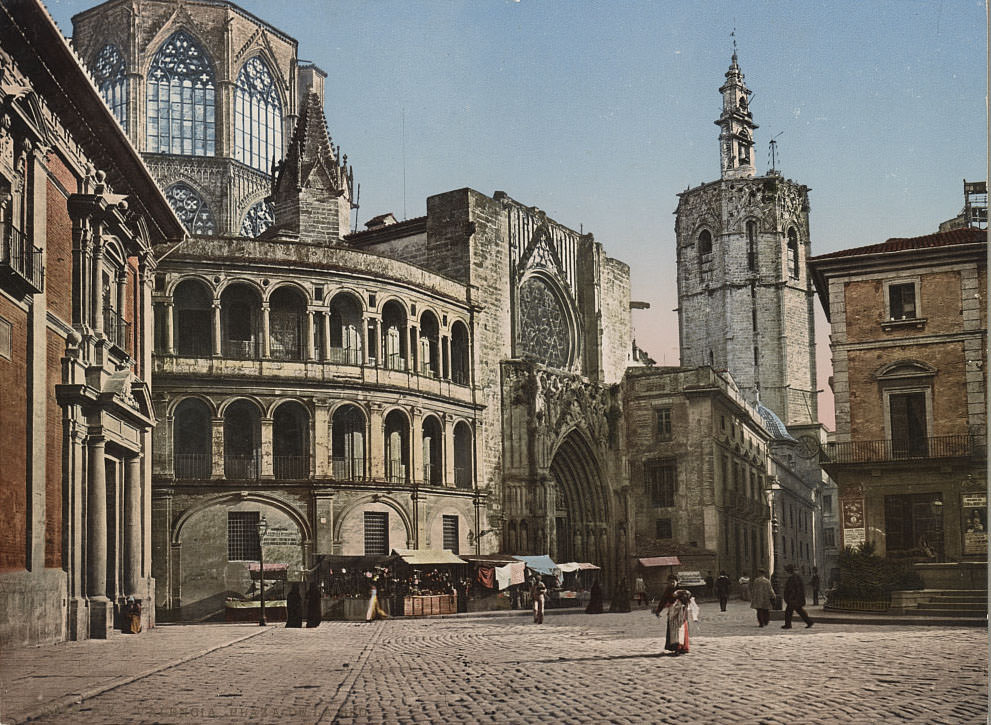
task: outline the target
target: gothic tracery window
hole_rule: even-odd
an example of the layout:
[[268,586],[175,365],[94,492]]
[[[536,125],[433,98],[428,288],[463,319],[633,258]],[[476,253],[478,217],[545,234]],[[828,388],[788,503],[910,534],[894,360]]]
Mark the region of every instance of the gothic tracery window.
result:
[[149,68],[147,94],[147,150],[151,153],[167,153],[179,155],[212,156],[215,152],[215,91],[214,74],[209,58],[189,33],[180,29],[170,37],[156,53]]
[[272,203],[262,200],[249,207],[241,227],[241,236],[248,237],[257,237],[271,226],[274,221],[274,213]]
[[561,302],[546,282],[538,277],[530,277],[521,284],[519,291],[520,323],[518,336],[519,354],[552,367],[565,368],[571,363],[571,332],[568,318]]
[[96,59],[94,73],[95,79],[100,93],[123,128],[127,130],[127,112],[128,86],[126,72],[126,65],[123,57],[115,45],[107,44],[100,52]]
[[195,235],[211,235],[215,233],[216,227],[213,215],[207,203],[197,191],[184,182],[177,182],[168,187],[165,192],[166,199],[188,232]]
[[263,172],[270,173],[273,159],[282,156],[282,107],[271,72],[263,60],[256,56],[245,62],[238,76],[235,91],[235,159]]

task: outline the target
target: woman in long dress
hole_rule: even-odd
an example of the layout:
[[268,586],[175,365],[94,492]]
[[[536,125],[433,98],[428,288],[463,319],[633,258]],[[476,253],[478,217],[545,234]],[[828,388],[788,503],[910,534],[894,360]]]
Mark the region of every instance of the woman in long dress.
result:
[[666,648],[672,651],[674,655],[688,654],[689,650],[689,620],[698,621],[698,607],[689,590],[679,589],[674,594],[675,600],[668,610],[668,644]]
[[378,589],[377,582],[372,582],[370,589],[370,596],[368,608],[366,612],[366,621],[370,622],[376,619],[387,619],[388,615],[383,609],[379,603],[378,596]]
[[[667,614],[666,610],[669,610],[676,600],[675,593],[678,589],[678,582],[676,576],[672,575],[668,579],[668,584],[661,595],[655,610],[655,615],[660,618],[663,614]],[[676,648],[672,643],[670,634],[671,630],[669,624],[665,628],[666,632],[665,651],[672,651]]]

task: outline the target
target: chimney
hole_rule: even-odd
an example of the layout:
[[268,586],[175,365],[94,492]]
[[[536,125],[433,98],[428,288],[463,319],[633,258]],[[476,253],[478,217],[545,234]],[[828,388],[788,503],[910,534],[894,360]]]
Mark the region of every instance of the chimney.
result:
[[311,63],[298,66],[297,95],[301,104],[306,97],[307,93],[311,90],[318,95],[321,108],[325,100],[325,81],[327,74],[318,67]]

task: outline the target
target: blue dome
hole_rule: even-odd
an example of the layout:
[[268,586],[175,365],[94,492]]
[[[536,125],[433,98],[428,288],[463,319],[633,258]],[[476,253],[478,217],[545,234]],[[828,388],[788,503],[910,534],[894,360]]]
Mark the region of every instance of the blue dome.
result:
[[771,410],[762,404],[758,403],[758,411],[762,418],[766,427],[772,435],[772,439],[797,442],[795,438],[789,433],[785,425],[777,415]]

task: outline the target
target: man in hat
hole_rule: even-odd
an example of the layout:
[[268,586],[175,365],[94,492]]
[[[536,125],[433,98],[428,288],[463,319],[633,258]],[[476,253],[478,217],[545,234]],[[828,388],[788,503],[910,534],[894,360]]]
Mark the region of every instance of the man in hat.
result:
[[789,575],[785,585],[783,596],[786,604],[785,615],[785,623],[782,628],[788,629],[792,628],[792,617],[794,612],[798,612],[806,624],[807,628],[812,627],[813,623],[804,609],[805,601],[805,585],[801,578],[792,565],[786,565],[785,570]]

